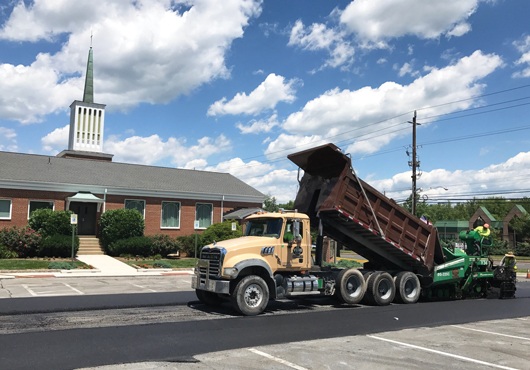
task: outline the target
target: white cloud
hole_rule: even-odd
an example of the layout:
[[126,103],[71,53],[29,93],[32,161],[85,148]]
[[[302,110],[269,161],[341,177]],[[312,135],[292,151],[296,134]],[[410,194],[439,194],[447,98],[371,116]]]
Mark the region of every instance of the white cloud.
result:
[[225,98],[215,102],[208,109],[208,115],[213,116],[230,114],[234,115],[243,114],[258,114],[263,111],[269,109],[274,109],[279,102],[284,102],[291,103],[296,99],[295,92],[295,85],[301,81],[294,79],[286,81],[284,77],[271,73],[267,77],[259,86],[248,95],[244,92],[236,94],[236,96],[229,101]]
[[271,172],[274,168],[271,164],[267,164],[259,162],[254,160],[246,163],[240,158],[234,158],[228,161],[220,163],[215,166],[206,167],[205,170],[209,171],[229,173],[239,178],[246,178],[258,176]]
[[285,158],[288,154],[296,152],[318,145],[326,143],[322,141],[322,137],[318,135],[305,136],[297,135],[291,135],[282,133],[277,139],[271,142],[265,152],[268,158],[271,159]]
[[387,59],[385,58],[381,58],[377,60],[377,64],[383,64],[387,62]]
[[164,159],[170,159],[172,163],[178,166],[182,166],[187,165],[188,169],[192,160],[204,159],[214,154],[229,151],[232,147],[229,139],[222,135],[214,139],[207,137],[198,140],[196,145],[190,146],[186,146],[186,139],[182,138],[175,138],[171,137],[165,142],[157,135],[152,135],[148,137],[133,136],[122,140],[115,136],[110,136],[104,144],[104,152],[115,154],[113,161],[145,164],[149,165],[154,164]]
[[[388,120],[387,119],[419,108],[467,99],[480,93],[485,86],[478,81],[502,66],[502,59],[494,54],[485,54],[476,50],[472,55],[462,58],[455,64],[440,69],[434,68],[426,75],[418,78],[408,85],[401,85],[394,82],[387,82],[376,88],[367,86],[355,91],[335,89],[329,91],[309,102],[299,111],[292,114],[284,121],[282,128],[288,132],[298,136],[282,135],[270,144],[268,149],[271,153],[276,147],[295,146],[301,140],[316,137],[330,137],[330,141],[344,140],[350,138],[357,138],[356,142],[347,149],[350,152],[373,153],[401,133],[396,131],[399,127],[391,127],[404,121],[404,117]],[[470,100],[422,111],[419,117],[447,113],[465,109],[472,105],[474,101]],[[347,135],[336,137],[339,133],[346,133]],[[381,121],[385,122],[373,125]]]
[[402,77],[406,75],[406,74],[410,74],[412,76],[418,76],[419,74],[419,72],[418,71],[414,71],[412,67],[412,62],[410,63],[404,63],[404,64],[399,70],[399,74],[398,72],[399,77]]
[[446,37],[449,38],[453,36],[458,37],[459,37],[471,31],[471,26],[468,22],[463,22],[456,25],[455,26],[452,30],[446,33]]
[[0,126],[0,151],[10,151],[15,152],[18,148],[16,139],[17,135],[14,129],[3,127]]
[[357,36],[362,42],[383,45],[384,41],[408,35],[413,35],[423,39],[432,39],[453,31],[453,36],[461,36],[465,30],[464,20],[468,19],[476,10],[481,0],[453,0],[435,1],[413,0],[357,0],[351,2],[344,10],[340,16],[341,23]]
[[298,46],[306,50],[316,51],[319,50],[329,50],[330,57],[320,68],[330,67],[347,66],[353,62],[353,58],[355,51],[349,41],[345,39],[345,34],[337,29],[327,27],[327,25],[315,23],[310,26],[305,27],[301,20],[297,20],[291,31],[288,45],[293,46]]
[[515,63],[515,65],[526,65],[527,67],[521,71],[515,72],[511,77],[530,77],[530,36],[526,36],[519,40],[514,42],[513,45],[523,54]]
[[251,186],[266,194],[270,194],[276,198],[279,203],[284,203],[295,199],[298,184],[297,179],[298,171],[296,170],[291,171],[284,169],[278,169],[270,172],[263,176],[251,178],[244,180],[246,182]]
[[68,145],[70,124],[63,127],[56,129],[42,138],[41,137],[41,142],[43,149],[48,152],[57,153],[62,150],[67,149]]
[[[483,169],[464,171],[458,170],[453,172],[442,169],[438,169],[423,173],[417,185],[423,189],[421,193],[431,199],[442,196],[447,197],[457,194],[472,194],[467,197],[472,198],[473,194],[485,191],[492,192],[499,192],[499,194],[519,188],[514,186],[514,181],[523,184],[530,178],[530,152],[522,152],[502,163],[491,165]],[[397,174],[388,179],[369,181],[371,185],[382,192],[386,191],[387,196],[392,197],[397,200],[405,200],[410,194],[411,182],[410,171]],[[518,196],[528,196],[529,194],[518,194]],[[459,199],[467,196],[458,196]],[[448,188],[447,192],[442,187]]]
[[263,132],[270,132],[274,127],[280,125],[277,119],[277,115],[275,112],[272,116],[265,120],[255,120],[249,121],[250,125],[242,125],[241,123],[237,123],[236,126],[240,130],[242,134],[250,134],[248,133],[257,134]]
[[250,18],[258,16],[261,11],[261,0],[223,0],[221,7],[217,0],[193,0],[179,1],[157,0],[104,0],[96,2],[89,0],[72,1],[36,0],[26,7],[22,1],[18,4],[0,30],[0,39],[17,42],[42,40],[55,41],[58,35],[68,35],[60,51],[54,54],[40,53],[29,66],[0,64],[0,117],[25,123],[38,122],[44,115],[64,109],[71,101],[82,97],[83,81],[79,76],[85,73],[88,43],[92,30],[94,35],[94,59],[95,101],[107,104],[107,110],[126,110],[142,102],[153,103],[166,103],[182,94],[187,94],[197,87],[214,79],[227,77],[229,72],[225,65],[225,55],[233,40],[242,36]]

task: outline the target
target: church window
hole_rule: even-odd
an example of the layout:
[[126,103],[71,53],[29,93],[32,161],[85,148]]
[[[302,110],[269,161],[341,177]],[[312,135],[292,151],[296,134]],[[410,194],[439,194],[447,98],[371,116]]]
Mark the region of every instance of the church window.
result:
[[199,228],[204,229],[210,226],[213,222],[213,204],[209,203],[196,203],[196,215],[195,220],[199,221]]
[[180,202],[162,202],[161,219],[161,228],[180,228]]
[[139,211],[145,219],[145,201],[143,200],[130,199],[126,199],[125,202],[125,209],[135,209]]
[[11,219],[12,201],[11,199],[0,199],[0,219],[6,220],[10,220]]
[[29,218],[32,212],[38,209],[49,209],[54,210],[54,201],[31,200],[30,200],[29,202],[28,217]]

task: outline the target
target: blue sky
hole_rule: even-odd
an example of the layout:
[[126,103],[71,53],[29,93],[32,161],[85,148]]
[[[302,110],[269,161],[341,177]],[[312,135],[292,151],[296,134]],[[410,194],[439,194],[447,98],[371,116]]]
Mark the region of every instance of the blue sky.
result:
[[54,155],[66,148],[70,103],[81,99],[90,38],[93,33],[95,102],[106,105],[104,152],[114,154],[114,161],[231,173],[259,190],[283,202],[295,198],[297,170],[286,158],[287,154],[331,141],[352,155],[354,167],[360,176],[399,201],[410,193],[411,182],[406,151],[411,142],[411,113],[417,109],[419,156],[422,174],[418,185],[431,200],[496,194],[511,198],[529,194],[530,164],[530,34],[527,17],[530,7],[528,0],[357,0],[353,1],[273,0],[137,0],[65,1],[58,0],[13,1],[0,0],[0,151]]

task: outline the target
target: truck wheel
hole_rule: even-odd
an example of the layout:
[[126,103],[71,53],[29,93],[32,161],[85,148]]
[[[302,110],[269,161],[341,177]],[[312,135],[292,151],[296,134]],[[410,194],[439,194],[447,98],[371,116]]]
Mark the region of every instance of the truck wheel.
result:
[[206,291],[198,289],[196,289],[196,295],[200,302],[209,306],[215,306],[220,305],[223,301],[223,299],[219,297],[216,293]]
[[395,302],[409,304],[416,303],[420,297],[421,291],[420,283],[418,278],[415,274],[411,272],[406,271],[404,272],[399,272],[396,276],[394,281],[396,290],[395,298]]
[[366,283],[361,272],[355,268],[351,268],[342,270],[336,277],[336,285],[337,297],[343,302],[349,304],[356,304],[360,302],[364,296],[366,289]]
[[390,304],[393,300],[395,295],[395,287],[394,282],[392,277],[389,273],[385,272],[374,272],[369,278],[367,284],[366,298],[367,302],[373,304],[381,306]]
[[258,315],[264,311],[269,301],[269,290],[267,284],[261,277],[254,275],[249,275],[242,279],[237,285],[231,297],[232,304],[235,310],[244,315],[249,316]]

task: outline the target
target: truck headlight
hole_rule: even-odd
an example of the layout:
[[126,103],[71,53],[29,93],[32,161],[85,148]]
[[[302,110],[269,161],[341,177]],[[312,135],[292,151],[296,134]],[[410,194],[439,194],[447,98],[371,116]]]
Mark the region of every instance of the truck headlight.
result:
[[223,271],[223,275],[228,276],[233,276],[237,275],[238,271],[237,268],[224,268]]

